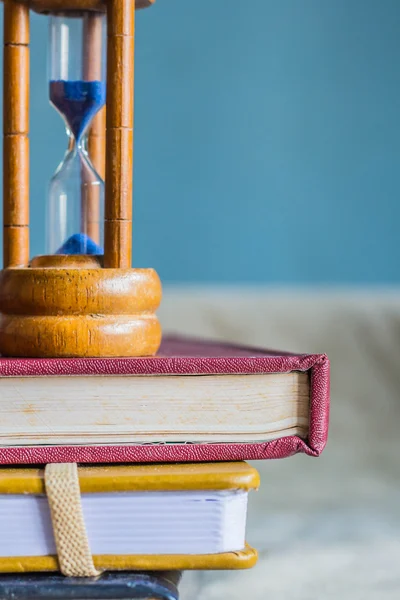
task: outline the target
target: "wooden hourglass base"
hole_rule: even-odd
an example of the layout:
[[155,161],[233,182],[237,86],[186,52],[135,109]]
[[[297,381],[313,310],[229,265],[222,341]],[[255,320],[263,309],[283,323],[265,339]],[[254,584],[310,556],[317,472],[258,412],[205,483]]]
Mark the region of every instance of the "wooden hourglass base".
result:
[[151,269],[103,269],[94,257],[37,257],[28,268],[10,268],[0,271],[0,354],[4,356],[23,357],[121,357],[148,356],[157,353],[161,340],[161,328],[155,313],[161,301],[161,285],[157,273]]

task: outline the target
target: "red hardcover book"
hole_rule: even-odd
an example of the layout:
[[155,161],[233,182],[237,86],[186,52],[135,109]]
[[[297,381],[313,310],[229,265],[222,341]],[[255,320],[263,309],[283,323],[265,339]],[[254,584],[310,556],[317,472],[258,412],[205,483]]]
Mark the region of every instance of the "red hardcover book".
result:
[[142,358],[66,359],[28,359],[0,358],[0,464],[43,464],[53,462],[107,463],[229,461],[283,458],[299,452],[318,457],[327,442],[329,414],[329,361],[326,355],[294,354],[178,337],[165,337],[158,356]]

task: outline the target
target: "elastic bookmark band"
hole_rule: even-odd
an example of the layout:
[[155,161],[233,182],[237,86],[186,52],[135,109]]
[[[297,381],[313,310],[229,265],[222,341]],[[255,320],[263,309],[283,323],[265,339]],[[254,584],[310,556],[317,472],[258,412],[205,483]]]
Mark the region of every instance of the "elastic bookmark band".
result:
[[97,576],[101,573],[95,568],[87,536],[82,508],[77,463],[65,463],[63,464],[47,464],[45,470],[45,487],[50,508],[53,531],[56,545],[60,570],[65,576],[84,577],[90,577]]

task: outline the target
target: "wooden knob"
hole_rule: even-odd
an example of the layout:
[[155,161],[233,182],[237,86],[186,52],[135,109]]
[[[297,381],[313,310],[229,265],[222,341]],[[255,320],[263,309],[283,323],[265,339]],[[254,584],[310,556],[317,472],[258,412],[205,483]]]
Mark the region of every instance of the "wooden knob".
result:
[[[29,5],[30,9],[38,13],[46,14],[51,13],[74,11],[89,11],[106,12],[107,0],[23,0]],[[152,5],[156,0],[136,0],[135,5],[136,9],[146,8]]]

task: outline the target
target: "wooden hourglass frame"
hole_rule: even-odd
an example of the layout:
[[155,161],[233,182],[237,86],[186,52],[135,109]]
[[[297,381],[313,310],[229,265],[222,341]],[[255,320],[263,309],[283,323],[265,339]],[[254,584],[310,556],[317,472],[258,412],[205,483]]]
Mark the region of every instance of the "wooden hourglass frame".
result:
[[[152,0],[130,0],[4,0],[4,134],[3,189],[4,267],[0,274],[0,355],[20,357],[83,357],[142,356],[155,354],[161,342],[161,329],[155,313],[161,298],[161,284],[154,269],[131,269],[133,129],[134,28],[135,9],[152,5]],[[29,259],[29,20],[30,10],[44,14],[74,11],[107,11],[107,82],[106,109],[97,114],[90,131],[88,141],[89,153],[100,175],[105,170],[104,256],[68,255],[39,256]]]

